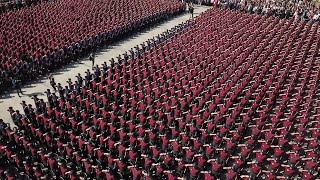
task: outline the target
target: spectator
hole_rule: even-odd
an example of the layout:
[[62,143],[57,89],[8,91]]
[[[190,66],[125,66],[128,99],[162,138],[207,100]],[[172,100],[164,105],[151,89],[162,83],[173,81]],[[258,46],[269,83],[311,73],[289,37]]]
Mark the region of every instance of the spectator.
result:
[[260,1],[256,0],[239,0],[241,1],[233,0],[223,0],[219,2],[220,7],[230,9],[239,9],[246,12],[251,13],[260,14],[269,16],[271,15],[282,18],[288,18],[293,17],[297,19],[309,21],[313,23],[319,21],[319,14],[317,10],[316,4],[308,2],[300,1],[278,2],[264,0]]

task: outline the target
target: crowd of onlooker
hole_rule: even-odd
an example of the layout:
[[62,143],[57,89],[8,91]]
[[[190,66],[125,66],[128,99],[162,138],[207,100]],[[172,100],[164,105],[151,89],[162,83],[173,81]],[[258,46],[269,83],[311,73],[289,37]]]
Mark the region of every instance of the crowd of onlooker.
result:
[[196,4],[207,5],[211,6],[214,5],[221,7],[219,8],[229,9],[242,10],[240,11],[256,14],[272,16],[276,16],[282,18],[288,18],[293,17],[297,19],[307,20],[311,20],[313,22],[319,21],[320,13],[319,8],[320,2],[313,0],[291,0],[287,1],[273,0],[184,0],[184,1]]
[[43,1],[50,1],[48,0],[0,0],[0,14],[5,12],[13,10],[18,9],[25,7],[29,7],[29,6],[37,4]]
[[219,4],[222,8],[235,9],[254,14],[258,14],[272,16],[276,16],[282,18],[287,18],[294,17],[295,19],[308,20],[315,22],[319,20],[320,13],[319,10],[319,5],[317,1],[313,1],[305,0],[306,1],[298,0],[283,1],[275,0],[220,0]]

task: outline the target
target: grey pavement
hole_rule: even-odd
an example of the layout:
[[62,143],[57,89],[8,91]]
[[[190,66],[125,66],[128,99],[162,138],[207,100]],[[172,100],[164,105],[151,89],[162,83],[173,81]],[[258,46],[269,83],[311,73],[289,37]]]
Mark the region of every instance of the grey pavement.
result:
[[[95,63],[99,65],[106,61],[116,57],[120,54],[122,54],[134,47],[169,29],[190,19],[190,15],[186,13],[186,14],[179,15],[167,21],[158,24],[141,32],[136,33],[129,37],[114,43],[103,49],[97,53],[95,59]],[[23,113],[22,107],[20,103],[25,100],[27,104],[31,104],[34,106],[33,100],[30,98],[34,95],[37,95],[41,99],[47,100],[44,94],[47,88],[52,90],[49,81],[48,77],[42,77],[22,87],[23,94],[20,99],[16,92],[11,92],[0,96],[0,119],[4,119],[4,122],[9,123],[14,126],[9,113],[7,111],[10,106],[19,111]],[[81,63],[74,63],[66,66],[58,70],[53,73],[56,83],[61,83],[64,87],[67,83],[66,82],[70,77],[74,81],[76,80],[75,76],[79,73],[83,75],[86,70],[91,68],[91,63],[88,58],[82,58]],[[203,6],[195,6],[195,16],[196,16],[212,7]]]

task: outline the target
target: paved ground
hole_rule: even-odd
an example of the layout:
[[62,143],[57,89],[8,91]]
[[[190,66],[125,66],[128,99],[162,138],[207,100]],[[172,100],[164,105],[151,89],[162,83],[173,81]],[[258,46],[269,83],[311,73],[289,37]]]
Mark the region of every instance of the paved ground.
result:
[[[96,55],[95,64],[101,64],[104,62],[116,57],[120,54],[124,53],[128,50],[165,31],[183,22],[184,22],[190,18],[190,14],[184,14],[176,17],[168,21],[163,22],[141,32],[137,33],[130,37],[115,43],[114,43],[101,51]],[[52,89],[46,76],[38,80],[27,85],[22,88],[24,94],[20,99],[16,92],[12,92],[0,97],[0,119],[3,119],[4,121],[13,125],[9,114],[7,111],[10,106],[17,110],[23,112],[20,103],[24,100],[28,104],[33,104],[33,100],[30,98],[34,95],[38,95],[39,98],[46,100],[44,93],[47,89]],[[79,73],[83,74],[87,70],[85,69],[91,68],[91,63],[88,58],[84,58],[81,63],[77,63],[69,65],[53,73],[56,82],[65,85],[68,78],[71,78],[73,81],[76,80],[75,76]],[[195,6],[195,14],[196,16],[210,8],[205,6]]]

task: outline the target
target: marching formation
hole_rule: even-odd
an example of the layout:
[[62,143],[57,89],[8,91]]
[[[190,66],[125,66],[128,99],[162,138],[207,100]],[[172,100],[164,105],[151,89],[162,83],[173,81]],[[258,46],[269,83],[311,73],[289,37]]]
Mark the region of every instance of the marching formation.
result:
[[48,104],[34,96],[35,105],[23,104],[25,116],[11,108],[9,110],[17,127],[12,128],[0,121],[0,163],[0,177],[8,177],[13,180],[19,177],[28,177],[34,179],[77,179],[84,178],[109,179],[216,179],[291,179],[300,178],[312,180],[319,176],[320,105],[318,84],[320,63],[319,46],[319,25],[291,19],[287,20],[232,11],[216,9],[211,9],[197,17],[147,42],[128,55],[112,61],[111,65],[97,66],[94,72],[87,71],[83,79],[80,73],[76,82],[69,81],[67,86],[58,88],[57,94],[47,90]]
[[33,80],[40,75],[47,74],[56,68],[72,61],[77,61],[79,57],[88,53],[112,41],[121,35],[126,34],[162,20],[184,11],[185,5],[177,1],[155,0],[121,0],[99,1],[71,0],[57,1],[51,2],[44,2],[31,7],[0,14],[0,22],[1,26],[0,33],[0,93],[12,87],[12,83],[11,76],[23,82],[27,80]]

